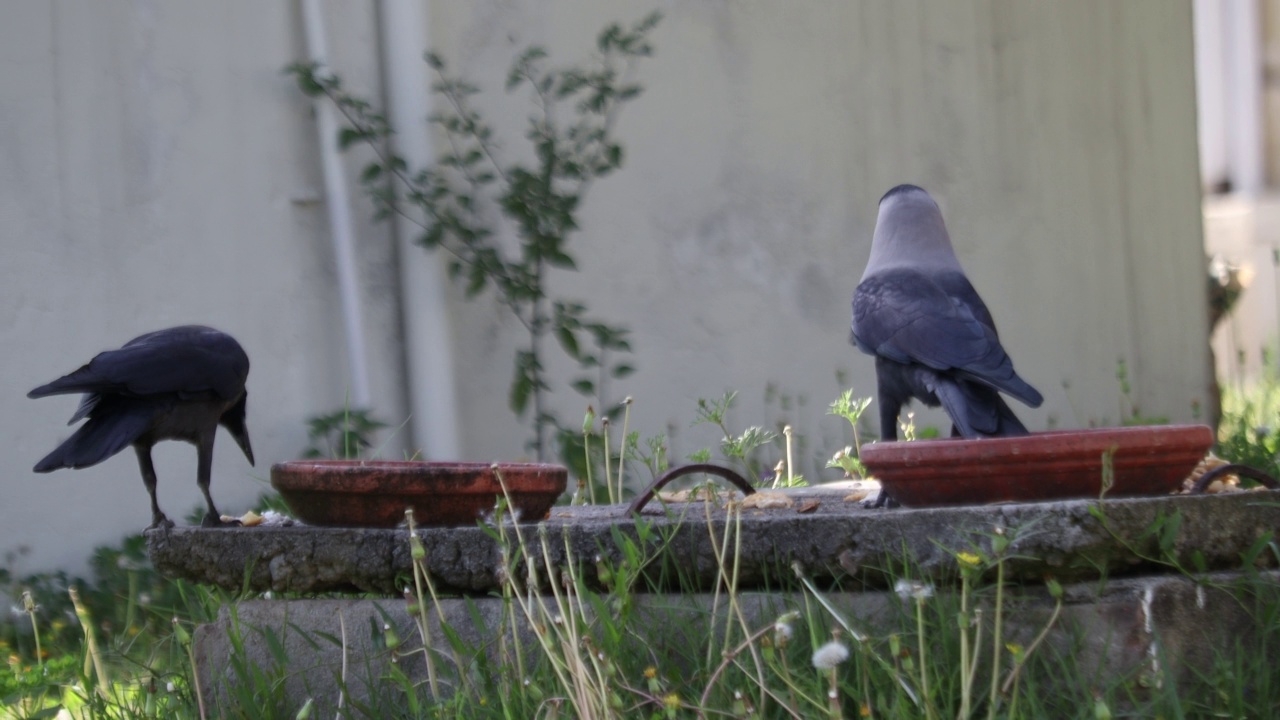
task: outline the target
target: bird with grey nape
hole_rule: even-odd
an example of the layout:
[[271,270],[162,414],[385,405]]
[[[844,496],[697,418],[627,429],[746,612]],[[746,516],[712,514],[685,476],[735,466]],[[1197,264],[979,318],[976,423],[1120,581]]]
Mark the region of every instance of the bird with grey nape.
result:
[[223,523],[209,492],[215,434],[219,425],[227,429],[253,466],[254,460],[246,425],[246,381],[250,363],[246,353],[232,336],[204,326],[181,326],[152,332],[131,340],[121,348],[100,353],[82,367],[27,394],[31,398],[74,393],[85,394],[68,424],[87,418],[85,423],[34,467],[35,472],[45,473],[61,468],[85,468],[103,461],[130,445],[134,446],[144,483],[151,499],[152,527],[174,525],[159,508],[156,493],[157,479],[151,456],[151,447],[162,440],[183,440],[197,446],[197,482],[208,507],[201,525],[211,528],[233,523]]
[[860,350],[875,357],[881,439],[896,440],[899,411],[914,397],[930,407],[942,406],[952,422],[952,436],[975,438],[1028,434],[1026,429],[999,394],[1003,392],[1034,408],[1044,401],[1040,393],[1019,376],[999,340],[991,314],[966,277],[955,254],[938,205],[926,191],[913,185],[898,185],[881,197],[868,264],[853,297],[852,341]]

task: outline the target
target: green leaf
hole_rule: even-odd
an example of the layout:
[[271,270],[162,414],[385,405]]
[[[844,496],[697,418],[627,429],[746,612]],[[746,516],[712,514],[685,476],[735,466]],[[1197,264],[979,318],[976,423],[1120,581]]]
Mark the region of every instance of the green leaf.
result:
[[351,127],[344,127],[339,131],[338,140],[339,149],[345,150],[351,145],[361,141],[365,138],[365,133]]
[[444,238],[445,228],[442,223],[433,223],[426,232],[420,239],[420,244],[428,248],[433,248],[439,246],[442,242]]
[[556,248],[549,251],[544,255],[544,259],[552,266],[574,270],[578,269],[577,268],[575,261],[568,255]]
[[518,415],[523,415],[527,408],[530,396],[534,388],[534,384],[523,368],[517,365],[515,377],[510,388],[509,403],[512,410]]
[[555,329],[555,333],[558,341],[567,354],[571,357],[577,359],[580,353],[578,341],[576,336],[572,329],[560,323]]
[[614,167],[618,167],[621,165],[623,156],[623,150],[621,146],[615,143],[608,146],[606,153],[606,158],[609,164]]
[[595,385],[591,380],[585,379],[579,379],[571,382],[571,387],[584,396],[591,396],[595,394]]
[[633,374],[635,370],[632,366],[624,364],[618,364],[612,370],[612,376],[615,378],[623,378]]
[[362,182],[367,183],[371,182],[379,178],[383,172],[383,166],[377,163],[370,163],[363,170],[360,178]]

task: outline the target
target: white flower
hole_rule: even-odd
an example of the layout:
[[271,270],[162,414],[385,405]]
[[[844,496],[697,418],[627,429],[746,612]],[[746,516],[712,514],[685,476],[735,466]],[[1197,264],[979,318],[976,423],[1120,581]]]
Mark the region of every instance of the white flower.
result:
[[784,645],[791,640],[794,634],[793,628],[789,623],[780,620],[774,624],[774,633],[775,643],[779,645]]
[[815,668],[822,670],[831,670],[848,659],[849,652],[846,646],[839,642],[833,640],[820,647],[813,655],[812,662]]
[[902,600],[912,599],[922,602],[933,595],[934,589],[932,585],[916,581],[902,579],[895,582],[895,591]]
[[166,684],[166,692],[171,693],[175,692],[176,688],[175,684],[171,681]]

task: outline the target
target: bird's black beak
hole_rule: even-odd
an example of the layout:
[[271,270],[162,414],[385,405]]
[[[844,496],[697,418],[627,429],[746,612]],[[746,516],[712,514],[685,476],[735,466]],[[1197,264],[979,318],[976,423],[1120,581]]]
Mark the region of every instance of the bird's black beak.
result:
[[223,413],[219,423],[227,429],[235,441],[241,449],[252,466],[255,462],[246,425],[246,412],[247,390],[240,398],[236,404]]

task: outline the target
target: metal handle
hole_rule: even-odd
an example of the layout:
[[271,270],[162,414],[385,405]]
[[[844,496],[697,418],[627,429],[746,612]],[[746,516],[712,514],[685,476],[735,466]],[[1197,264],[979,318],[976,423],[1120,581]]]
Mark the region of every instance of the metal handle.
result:
[[1261,471],[1246,465],[1233,463],[1216,467],[1204,473],[1197,481],[1191,490],[1191,494],[1203,494],[1210,484],[1215,480],[1225,475],[1235,474],[1254,480],[1273,490],[1280,489],[1280,482],[1271,476]]
[[717,476],[730,482],[746,495],[750,495],[756,492],[755,488],[737,472],[725,467],[709,463],[696,463],[677,467],[669,470],[652,483],[646,490],[636,497],[626,509],[626,515],[630,516],[639,513],[642,509],[656,494],[663,487],[679,477],[696,473],[702,473]]

